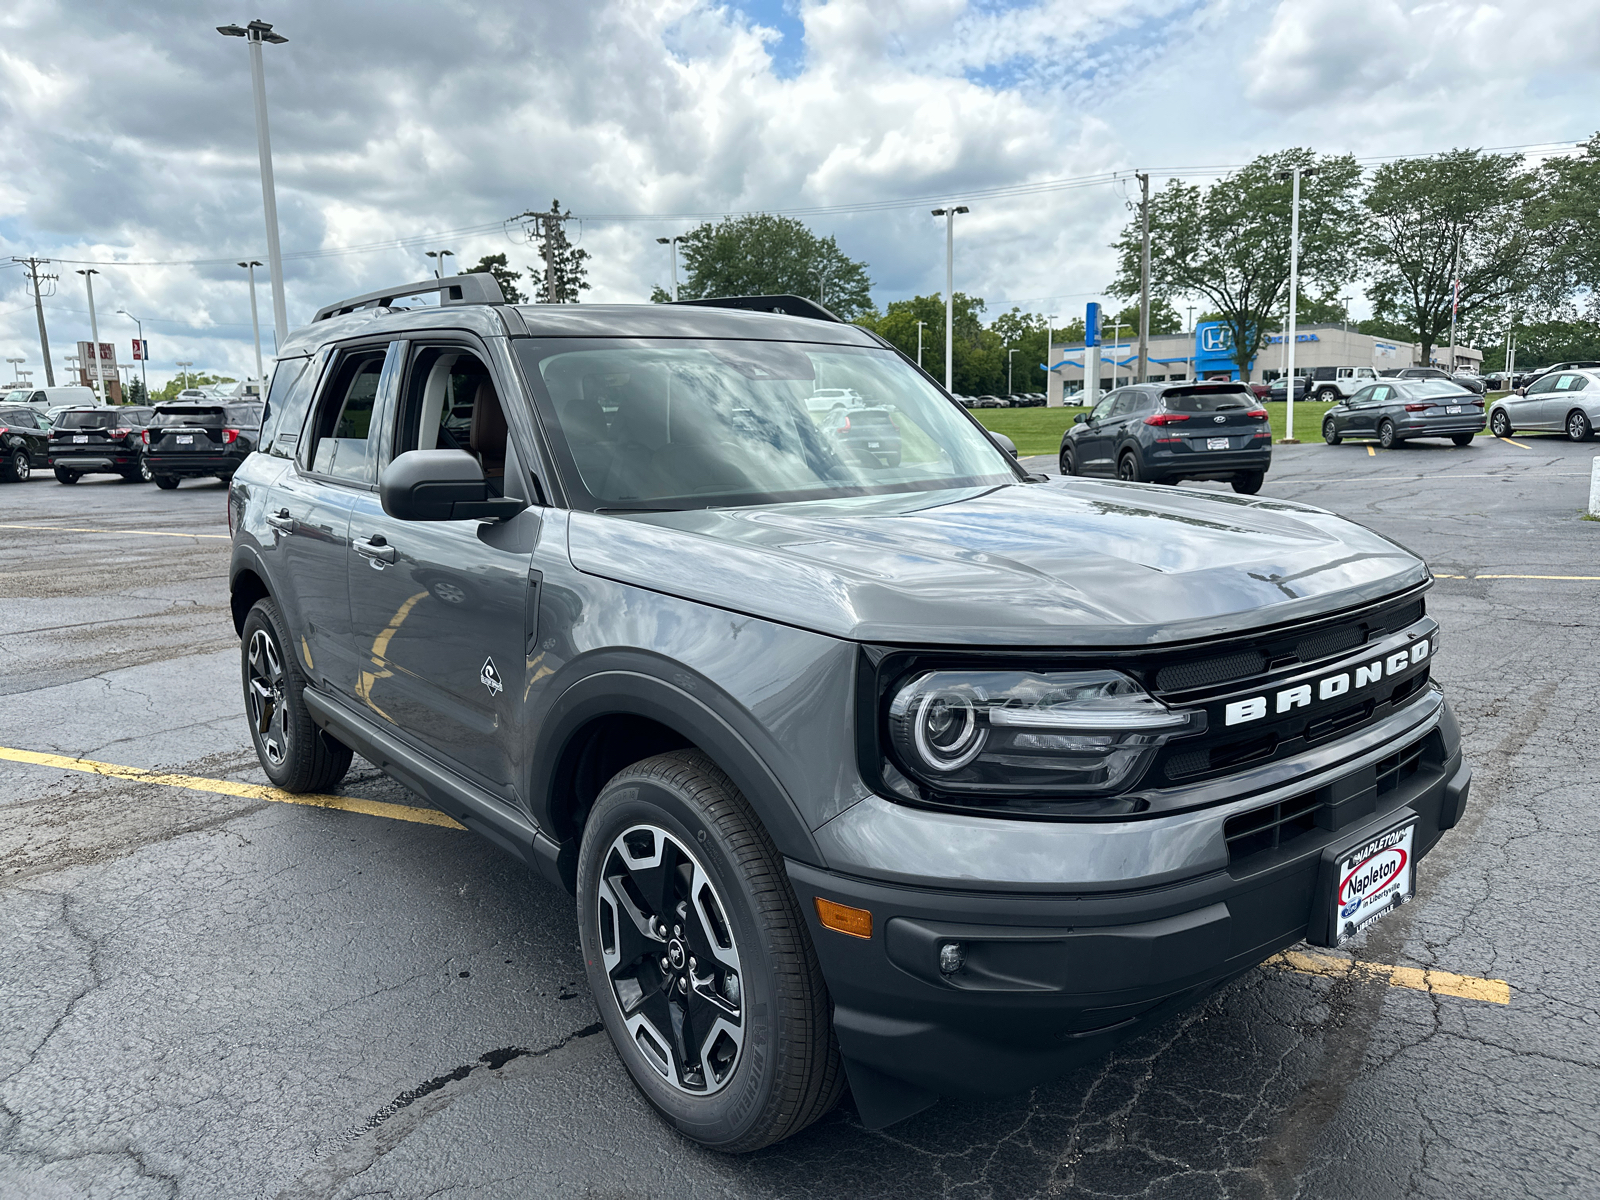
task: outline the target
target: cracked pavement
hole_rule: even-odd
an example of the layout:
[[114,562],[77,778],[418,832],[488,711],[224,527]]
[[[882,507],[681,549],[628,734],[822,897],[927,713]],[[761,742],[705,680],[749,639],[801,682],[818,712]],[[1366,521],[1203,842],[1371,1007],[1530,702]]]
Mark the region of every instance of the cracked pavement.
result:
[[[1320,504],[1382,531],[1425,556],[1441,578],[1428,600],[1445,640],[1434,669],[1454,701],[1477,777],[1466,819],[1420,866],[1418,900],[1374,927],[1354,949],[1361,959],[1509,980],[1509,1007],[1344,978],[1261,968],[1104,1061],[1017,1096],[985,1103],[947,1102],[879,1134],[863,1131],[849,1102],[791,1142],[736,1160],[698,1150],[663,1126],[633,1090],[597,1023],[583,978],[571,903],[484,841],[447,829],[0,762],[0,1195],[7,1197],[841,1197],[1046,1197],[1593,1196],[1600,1173],[1600,898],[1595,894],[1599,582],[1473,578],[1485,574],[1600,575],[1600,523],[1581,520],[1595,445],[1524,435],[1527,450],[1482,437],[1468,449],[1420,444],[1369,456],[1361,445],[1281,447],[1262,494]],[[262,784],[240,713],[237,649],[226,606],[227,541],[0,528],[0,744]],[[7,523],[226,534],[223,487],[189,482],[174,493],[92,477],[69,489],[45,475],[0,487]],[[341,791],[401,805],[419,801],[359,759]]]

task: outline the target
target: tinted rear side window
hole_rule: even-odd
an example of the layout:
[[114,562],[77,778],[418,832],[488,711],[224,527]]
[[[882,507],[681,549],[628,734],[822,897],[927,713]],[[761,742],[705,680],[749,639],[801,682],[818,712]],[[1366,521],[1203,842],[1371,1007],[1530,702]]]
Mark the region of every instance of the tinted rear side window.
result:
[[1232,409],[1253,407],[1255,402],[1254,393],[1242,386],[1222,388],[1188,388],[1170,389],[1163,394],[1164,405],[1167,411],[1182,413],[1205,413]]
[[228,423],[233,426],[248,428],[260,426],[262,414],[262,405],[249,403],[227,405],[226,414]]

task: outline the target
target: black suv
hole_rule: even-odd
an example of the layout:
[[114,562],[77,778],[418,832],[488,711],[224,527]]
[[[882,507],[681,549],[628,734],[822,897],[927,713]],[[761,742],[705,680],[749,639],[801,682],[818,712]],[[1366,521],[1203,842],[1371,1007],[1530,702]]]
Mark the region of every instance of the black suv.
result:
[[209,404],[188,402],[157,405],[148,427],[142,432],[150,474],[159,488],[175,489],[183,478],[214,476],[228,482],[246,457],[256,449],[264,407],[260,401]]
[[1089,413],[1079,413],[1063,435],[1058,456],[1062,475],[1109,475],[1125,481],[1172,483],[1182,480],[1227,480],[1241,495],[1258,493],[1271,462],[1272,445],[1269,415],[1246,384],[1233,382],[1136,385],[1109,392]]
[[[618,1056],[649,1103],[691,1139],[729,1152],[756,1149],[805,1128],[850,1088],[863,1122],[876,1129],[950,1095],[992,1095],[1026,1087],[1092,1059],[1301,939],[1337,946],[1415,894],[1416,864],[1461,817],[1471,781],[1454,716],[1430,673],[1440,628],[1425,612],[1428,567],[1396,543],[1323,511],[1291,502],[1027,474],[937,384],[883,339],[794,296],[626,306],[506,305],[491,276],[471,274],[341,301],[285,341],[270,386],[261,444],[232,479],[230,585],[250,736],[271,782],[296,793],[337,787],[355,752],[573,893],[588,982]],[[807,406],[825,389],[849,389],[898,428],[898,461],[843,445]],[[1229,427],[1237,391],[1191,388],[1151,411]],[[399,310],[397,299],[443,291],[443,305]]]
[[142,432],[152,415],[153,408],[138,406],[83,406],[66,409],[56,415],[53,428],[48,433],[49,464],[61,484],[76,484],[84,474],[115,473],[132,482],[149,481],[151,476],[144,458]]
[[34,467],[46,467],[48,463],[48,420],[29,406],[4,404],[0,401],[0,478],[14,482],[24,482],[29,478]]

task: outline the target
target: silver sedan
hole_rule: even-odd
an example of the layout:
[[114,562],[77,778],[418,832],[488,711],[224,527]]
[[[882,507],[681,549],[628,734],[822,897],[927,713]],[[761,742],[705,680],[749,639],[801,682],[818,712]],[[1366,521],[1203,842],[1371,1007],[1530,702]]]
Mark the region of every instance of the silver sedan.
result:
[[1600,369],[1570,369],[1551,372],[1542,376],[1526,389],[1525,394],[1511,394],[1494,401],[1489,411],[1489,423],[1492,434],[1506,438],[1516,431],[1564,431],[1570,440],[1580,442],[1590,439],[1600,421]]

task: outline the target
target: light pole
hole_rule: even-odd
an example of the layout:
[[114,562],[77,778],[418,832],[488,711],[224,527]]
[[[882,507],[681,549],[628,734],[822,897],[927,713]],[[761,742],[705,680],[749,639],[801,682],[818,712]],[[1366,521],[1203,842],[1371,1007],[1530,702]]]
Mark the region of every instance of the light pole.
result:
[[671,237],[659,237],[655,240],[660,244],[669,246],[671,259],[671,297],[673,302],[677,302],[679,293],[678,277],[677,273],[678,245],[685,235],[675,235]]
[[826,272],[825,268],[814,268],[809,270],[808,274],[818,281],[818,303],[824,307],[826,303],[825,294]]
[[947,266],[945,296],[946,302],[945,341],[945,390],[953,393],[953,219],[956,214],[966,214],[971,210],[966,206],[948,206],[931,210],[933,216],[945,216],[947,229]]
[[142,337],[142,320],[129,313],[125,308],[119,307],[118,313],[134,320],[138,329],[138,337],[140,345],[139,359],[141,371],[141,380],[144,391],[144,396],[147,403],[149,398],[147,372],[148,350]]
[[187,379],[187,369],[193,365],[193,360],[187,361],[176,361],[174,364],[180,367],[182,373],[183,387],[186,390],[188,386]]
[[1193,382],[1195,378],[1194,360],[1195,344],[1195,335],[1194,318],[1195,306],[1186,306],[1188,317],[1188,329],[1190,341],[1188,360],[1188,381]]
[[1007,360],[1008,386],[1008,398],[1014,396],[1013,371],[1013,356],[1019,351],[1015,348],[1008,349]]
[[77,273],[85,277],[91,323],[92,349],[92,357],[94,364],[94,379],[99,404],[106,404],[102,369],[100,361],[100,348],[96,314],[92,286],[92,276],[99,273],[95,268],[78,269]]
[[1045,328],[1044,351],[1045,349],[1044,366],[1046,382],[1047,405],[1052,371],[1049,360],[1051,356],[1051,341],[1053,321],[1058,314],[1044,314]]
[[1116,357],[1119,346],[1121,329],[1133,327],[1119,321],[1112,323],[1113,334],[1111,364],[1112,375],[1111,380],[1113,390],[1118,386],[1117,379],[1118,362]]
[[283,44],[289,39],[273,31],[273,25],[256,19],[243,28],[232,24],[216,27],[223,36],[246,38],[249,48],[265,220],[273,300],[276,340],[280,345],[286,340],[288,329],[270,144],[262,52],[262,43]]
[[14,375],[14,380],[19,381],[21,377],[18,372],[21,364],[26,361],[25,357],[7,357],[6,362],[13,365]]
[[1286,434],[1282,441],[1289,444],[1298,444],[1294,424],[1295,362],[1295,345],[1297,314],[1300,185],[1302,176],[1316,174],[1319,168],[1296,165],[1287,171],[1277,172],[1280,178],[1287,176],[1292,179],[1291,208],[1291,237],[1288,312],[1287,328],[1285,336],[1286,356],[1285,360]]
[[443,263],[444,257],[449,256],[453,257],[453,251],[449,250],[440,250],[438,251],[426,251],[425,256],[435,260],[435,267],[436,279],[442,281]]
[[79,356],[75,355],[65,355],[63,360],[67,365],[68,373],[78,373]]
[[922,365],[923,329],[926,322],[919,320],[916,322],[917,328],[917,364],[920,369]]
[[248,270],[256,366],[256,377],[258,381],[264,380],[264,376],[259,327],[256,291],[254,276],[254,269],[262,264],[256,260],[240,261],[237,265]]

